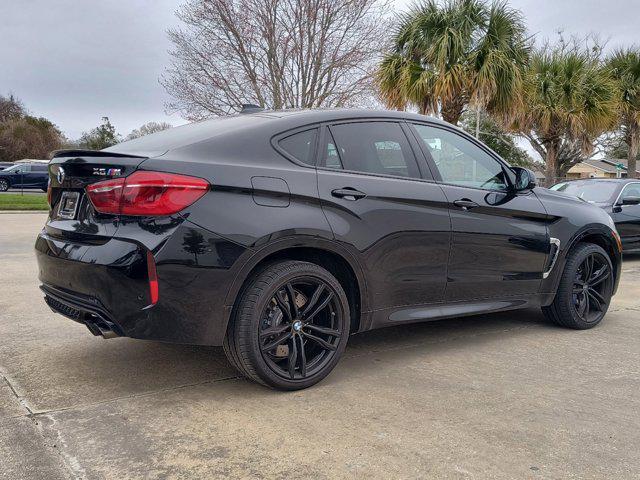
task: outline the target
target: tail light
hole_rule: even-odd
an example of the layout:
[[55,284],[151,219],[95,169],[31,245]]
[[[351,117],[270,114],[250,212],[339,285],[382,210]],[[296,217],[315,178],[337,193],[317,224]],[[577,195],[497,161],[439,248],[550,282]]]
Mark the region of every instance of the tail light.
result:
[[139,216],[154,216],[169,215],[179,212],[199,199],[206,193],[211,185],[205,180],[200,178],[162,172],[144,171],[137,171],[127,177],[108,180],[92,184],[86,187],[87,193],[93,205],[98,212],[107,214]]

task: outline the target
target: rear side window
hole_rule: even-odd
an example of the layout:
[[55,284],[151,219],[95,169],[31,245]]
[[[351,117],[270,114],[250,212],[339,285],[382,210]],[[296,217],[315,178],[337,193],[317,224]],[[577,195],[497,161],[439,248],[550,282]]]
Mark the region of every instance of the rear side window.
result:
[[309,165],[314,165],[314,157],[317,134],[317,129],[311,129],[288,136],[280,140],[278,143],[281,148],[299,161]]
[[36,172],[47,172],[48,170],[48,166],[46,165],[35,165],[31,168]]
[[376,174],[420,178],[420,173],[414,156],[408,141],[400,125],[393,122],[363,122],[330,126],[331,133],[326,146],[324,165],[329,168],[342,168],[353,171]]

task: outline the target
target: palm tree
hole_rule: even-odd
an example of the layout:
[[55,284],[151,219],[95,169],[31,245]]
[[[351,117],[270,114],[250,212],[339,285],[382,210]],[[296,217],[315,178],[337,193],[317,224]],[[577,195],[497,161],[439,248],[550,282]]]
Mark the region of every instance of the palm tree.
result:
[[629,48],[615,51],[608,59],[607,64],[613,77],[618,85],[620,108],[620,126],[622,130],[624,141],[628,148],[628,176],[633,178],[637,177],[636,168],[636,160],[640,144],[640,48]]
[[530,47],[521,13],[509,7],[505,1],[497,1],[490,5],[480,0],[425,0],[403,16],[393,38],[393,46],[383,59],[377,71],[377,80],[381,98],[388,107],[403,110],[409,107],[417,107],[420,113],[441,115],[444,120],[456,125],[469,103],[492,114],[508,118],[520,99],[523,66],[527,63]]
[[588,155],[593,149],[593,142],[600,135],[615,126],[617,115],[617,100],[616,85],[606,69],[601,66],[598,53],[575,46],[569,48],[563,44],[555,49],[545,48],[533,55],[524,77],[522,94],[523,106],[511,126],[513,130],[525,136],[546,162],[546,181],[550,185],[574,163],[580,160],[576,154]]

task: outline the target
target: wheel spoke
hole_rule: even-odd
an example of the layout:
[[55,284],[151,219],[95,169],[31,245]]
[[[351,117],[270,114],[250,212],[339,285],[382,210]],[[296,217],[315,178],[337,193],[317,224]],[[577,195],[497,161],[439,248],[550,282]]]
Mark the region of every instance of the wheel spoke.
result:
[[588,318],[590,313],[590,302],[588,294],[585,291],[584,296],[584,304],[585,306],[583,319],[588,322]]
[[302,377],[306,377],[306,355],[303,336],[299,335],[297,337],[300,341],[300,369]]
[[319,304],[317,306],[312,313],[308,315],[305,319],[308,322],[312,321],[313,318],[329,304],[333,297],[333,293],[329,292],[326,298]]
[[306,338],[313,340],[324,348],[332,351],[336,350],[336,346],[333,345],[319,337],[316,336],[305,332],[304,334]]
[[590,287],[587,291],[590,296],[594,299],[595,299],[601,308],[602,305],[606,305],[606,301],[604,297],[596,290]]
[[325,288],[324,284],[320,284],[316,289],[307,303],[301,315],[303,318],[307,316],[319,299]]
[[340,332],[337,330],[332,329],[315,325],[311,324],[308,324],[304,326],[319,333],[320,333],[332,336],[338,338],[340,337]]
[[594,262],[594,256],[590,255],[586,258],[585,263],[586,265],[584,273],[584,278],[587,283],[591,277],[593,272]]
[[294,379],[295,375],[295,371],[297,360],[297,347],[296,336],[293,336],[292,341],[292,347],[289,352],[288,361],[288,370],[290,378]]
[[593,296],[591,292],[589,290],[587,294],[588,296],[588,301],[594,303],[594,306],[597,310],[602,311],[602,306],[600,302],[597,298],[598,297]]
[[577,297],[578,307],[576,310],[578,315],[582,318],[585,319],[585,312],[587,308],[586,304],[588,303],[588,299],[585,292],[583,290],[580,295]]
[[274,326],[261,331],[260,334],[261,339],[274,335],[279,335],[292,327],[288,324],[279,324],[281,325]]
[[291,331],[287,331],[287,332],[275,339],[269,343],[261,347],[262,352],[268,352],[272,350],[276,347],[284,342],[289,339],[292,335]]
[[298,318],[299,316],[298,305],[297,307],[295,291],[291,283],[286,283],[286,290],[288,299],[291,309],[291,314],[293,318]]
[[293,319],[291,311],[289,305],[281,298],[280,293],[281,292],[277,291],[274,296],[275,299],[278,306],[283,313],[283,314],[287,319],[290,323],[293,322]]
[[599,274],[599,275],[595,276],[590,282],[590,286],[593,287],[598,285],[610,277],[610,273],[607,267],[604,271],[602,269]]

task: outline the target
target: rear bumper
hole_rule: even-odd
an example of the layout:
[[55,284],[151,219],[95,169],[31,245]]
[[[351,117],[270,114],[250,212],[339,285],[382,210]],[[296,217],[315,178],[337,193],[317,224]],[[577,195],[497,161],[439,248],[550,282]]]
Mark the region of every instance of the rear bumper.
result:
[[50,306],[51,310],[86,326],[94,335],[106,338],[111,338],[124,335],[121,329],[109,316],[107,311],[96,299],[86,298],[47,286],[42,285],[41,288],[45,295],[45,302]]
[[[52,237],[43,231],[37,238],[35,247],[40,279],[47,304],[55,311],[87,326],[93,334],[107,337],[120,336],[188,344],[221,345],[224,338],[230,308],[224,306],[224,300],[232,280],[231,267],[244,249],[194,225],[186,222],[170,232],[159,244],[154,238],[156,246],[154,253],[159,284],[159,301],[151,305],[147,268],[147,247],[130,239],[112,238],[101,244],[84,244]],[[192,240],[195,236],[209,247],[207,251],[194,255],[185,250],[185,237]]]

